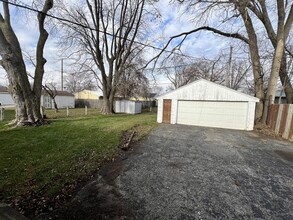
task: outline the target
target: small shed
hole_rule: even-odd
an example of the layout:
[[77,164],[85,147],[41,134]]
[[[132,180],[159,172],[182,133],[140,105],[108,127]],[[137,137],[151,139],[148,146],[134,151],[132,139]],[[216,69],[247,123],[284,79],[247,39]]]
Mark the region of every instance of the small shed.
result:
[[126,100],[118,100],[116,101],[115,102],[115,112],[118,113],[138,114],[141,113],[142,109],[142,104],[141,102]]
[[163,123],[180,124],[200,126],[224,128],[242,130],[253,130],[255,113],[255,106],[259,99],[212,82],[202,79],[196,81],[165,94],[158,97],[158,106],[157,123]]

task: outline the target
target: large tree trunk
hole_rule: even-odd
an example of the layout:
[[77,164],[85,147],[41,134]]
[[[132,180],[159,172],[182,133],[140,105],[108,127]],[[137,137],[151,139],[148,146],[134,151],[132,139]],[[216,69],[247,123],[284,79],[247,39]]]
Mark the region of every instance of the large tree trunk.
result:
[[278,24],[277,39],[277,43],[274,54],[272,66],[269,80],[268,85],[268,89],[266,94],[265,101],[264,110],[262,118],[262,123],[266,124],[268,113],[269,105],[274,103],[276,89],[280,70],[283,56],[284,52],[285,38],[285,30],[284,28],[285,16],[284,1],[279,0],[278,2],[277,0],[278,16]]
[[113,114],[114,112],[113,106],[114,102],[114,92],[112,85],[108,83],[104,83],[103,88],[103,104],[101,109],[101,113],[104,114]]
[[34,109],[34,103],[33,101],[34,97],[31,91],[29,82],[27,78],[25,65],[21,57],[15,55],[9,56],[3,55],[2,65],[4,69],[5,69],[7,73],[10,86],[11,93],[16,105],[16,115],[15,122],[17,125],[21,125],[26,122],[33,123],[35,122],[36,118],[35,116],[37,115]]
[[4,17],[0,11],[0,54],[2,58],[0,63],[6,71],[10,85],[9,85],[16,107],[16,113],[15,122],[17,125],[28,124],[34,124],[37,122],[42,121],[42,117],[40,109],[41,88],[42,78],[44,71],[43,53],[44,45],[49,34],[44,29],[44,24],[46,13],[53,7],[53,0],[46,0],[42,12],[38,13],[40,35],[38,43],[37,54],[37,69],[35,73],[35,77],[38,78],[34,83],[39,85],[35,93],[32,91],[30,83],[27,76],[26,67],[23,59],[21,47],[17,37],[11,25],[10,18],[9,1],[3,1],[3,11]]
[[278,42],[277,47],[275,51],[271,72],[268,84],[268,89],[265,97],[265,101],[264,110],[262,118],[262,123],[264,123],[265,124],[267,120],[269,104],[270,105],[274,103],[276,89],[279,76],[279,73],[281,65],[284,49],[284,40],[282,36],[282,33],[280,33],[280,35],[278,38]]
[[35,108],[35,117],[41,120],[42,120],[41,111],[40,113],[41,105],[41,100],[42,84],[44,72],[44,66],[47,61],[46,60],[43,55],[44,51],[44,47],[49,35],[44,26],[45,22],[46,14],[53,6],[53,0],[46,0],[43,6],[42,13],[39,12],[38,15],[39,35],[36,52],[36,62],[35,75],[34,80],[33,89]]
[[108,98],[104,96],[103,97],[103,102],[101,110],[102,115],[103,114],[110,114],[112,113],[110,109],[111,109],[110,101],[109,98]]
[[260,57],[258,47],[258,43],[256,32],[255,32],[251,18],[247,12],[245,6],[239,5],[238,9],[241,15],[244,22],[245,26],[249,39],[249,49],[251,57],[252,64],[253,70],[254,80],[255,96],[261,100],[256,104],[255,117],[255,121],[258,122],[261,120],[263,112],[264,104],[264,87],[263,74],[262,67],[260,61]]

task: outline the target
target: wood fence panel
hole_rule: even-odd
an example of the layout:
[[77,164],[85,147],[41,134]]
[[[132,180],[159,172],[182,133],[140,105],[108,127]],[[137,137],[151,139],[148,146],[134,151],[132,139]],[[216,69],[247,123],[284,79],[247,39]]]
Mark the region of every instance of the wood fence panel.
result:
[[283,138],[288,139],[289,139],[289,134],[292,129],[291,128],[292,119],[293,115],[293,105],[289,105],[288,108],[288,113],[286,123],[285,130],[283,134],[282,135]]
[[269,107],[267,121],[266,122],[267,124],[271,129],[272,125],[272,117],[273,119],[272,113],[274,105],[270,105]]
[[278,115],[279,106],[277,105],[273,105],[272,108],[272,114],[271,125],[270,127],[275,131],[277,121]]
[[269,107],[269,112],[267,121],[267,125],[273,130],[277,133],[282,135],[283,138],[288,139],[293,141],[293,104],[287,105],[289,104],[283,104],[279,105],[275,104]]
[[[291,120],[291,124],[290,128],[289,135],[288,139],[292,141],[293,141],[293,120]],[[293,117],[293,115],[290,116]]]
[[279,131],[279,133],[283,134],[285,131],[286,124],[288,113],[289,106],[288,104],[284,104],[283,107],[281,119]]

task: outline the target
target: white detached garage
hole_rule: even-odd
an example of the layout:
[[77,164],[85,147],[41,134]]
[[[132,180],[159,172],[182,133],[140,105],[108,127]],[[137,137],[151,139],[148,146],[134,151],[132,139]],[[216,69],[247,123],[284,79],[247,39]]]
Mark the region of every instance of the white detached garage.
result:
[[255,109],[256,102],[259,102],[259,99],[212,82],[202,79],[201,79],[158,97],[158,109],[157,122],[162,123],[180,124],[213,127],[243,130],[253,130],[254,123]]

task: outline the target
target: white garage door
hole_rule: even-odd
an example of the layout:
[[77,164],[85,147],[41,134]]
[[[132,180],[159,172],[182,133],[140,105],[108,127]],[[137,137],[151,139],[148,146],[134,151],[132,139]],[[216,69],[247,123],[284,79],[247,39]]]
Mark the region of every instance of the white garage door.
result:
[[214,127],[234,129],[245,130],[246,128],[248,102],[229,102],[195,101],[178,101],[178,114],[177,123],[179,124],[194,125],[199,126]]

